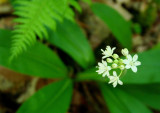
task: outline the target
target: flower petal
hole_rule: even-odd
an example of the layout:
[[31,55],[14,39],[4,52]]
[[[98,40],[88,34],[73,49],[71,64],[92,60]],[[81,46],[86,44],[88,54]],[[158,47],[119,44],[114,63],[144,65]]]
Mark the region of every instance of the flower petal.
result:
[[108,57],[108,55],[107,57],[106,55],[101,58],[104,59]]
[[111,52],[109,51],[111,51],[111,47],[109,46],[106,47],[107,51]]
[[113,87],[116,87],[117,86],[117,82],[116,80],[113,84]]
[[105,66],[107,66],[107,62],[103,60],[102,59],[102,64]]
[[112,50],[113,51],[117,48],[115,47],[113,47]]
[[97,74],[102,74],[104,72],[102,70],[99,70],[95,71],[99,73]]
[[104,73],[103,72],[102,77],[105,77],[106,75],[106,73]]
[[105,77],[106,75],[109,76],[109,72],[107,71],[105,71],[102,76]]
[[133,57],[133,62],[137,61],[138,57],[138,55],[136,53]]
[[117,74],[116,71],[113,71],[113,76],[116,76],[117,78]]
[[141,64],[141,62],[139,61],[137,61],[133,64],[136,66],[142,65]]
[[103,64],[99,62],[99,64],[98,62],[99,67],[103,66]]
[[110,68],[112,67],[108,66],[108,71],[112,69]]
[[107,76],[110,76],[109,71],[107,71]]
[[117,47],[113,47],[112,50],[112,55],[113,53],[116,48]]
[[110,81],[108,82],[109,84],[115,82],[114,77],[113,76],[109,76]]
[[132,66],[131,68],[133,72],[137,72],[137,67],[136,66]]
[[130,69],[132,67],[130,65],[126,65],[125,67],[126,69]]
[[121,85],[123,85],[123,82],[120,80],[118,80],[118,83]]
[[102,49],[101,50],[104,54],[105,51]]
[[115,77],[113,76],[108,76],[109,80],[110,79],[109,83],[112,83],[116,81]]
[[132,56],[129,54],[127,57],[128,61],[132,61]]
[[129,62],[126,58],[125,60],[123,60],[124,65],[125,64],[129,64]]

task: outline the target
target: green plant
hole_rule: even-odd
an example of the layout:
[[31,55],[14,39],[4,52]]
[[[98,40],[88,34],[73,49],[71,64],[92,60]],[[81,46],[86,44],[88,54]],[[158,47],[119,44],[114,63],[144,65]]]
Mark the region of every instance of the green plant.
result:
[[44,0],[46,1],[42,0],[15,0],[13,4],[16,6],[14,7],[15,11],[14,14],[18,16],[19,17],[13,20],[18,23],[20,23],[15,26],[15,30],[13,32],[14,34],[12,38],[13,38],[13,42],[11,50],[12,54],[11,55],[11,59],[12,59],[27,49],[27,46],[29,46],[33,45],[36,41],[37,35],[41,40],[43,39],[47,39],[48,37],[47,29],[46,28],[52,29],[54,31],[56,28],[56,21],[62,22],[64,17],[65,18],[73,21],[73,18],[74,14],[72,10],[69,6],[69,4],[73,5],[74,6],[78,9],[80,10],[79,5],[76,4],[75,0]]
[[[68,20],[73,20],[73,13],[65,0],[45,0],[36,0],[26,1],[16,0],[19,5],[14,7],[18,11],[14,12],[21,17],[15,20],[21,24],[17,24],[16,31],[12,31],[16,34],[12,34],[10,30],[0,30],[0,65],[4,66],[17,72],[33,76],[36,76],[44,78],[55,78],[59,80],[50,84],[41,89],[36,93],[21,106],[17,113],[66,113],[69,107],[71,101],[73,89],[73,85],[75,82],[92,81],[92,80],[96,81],[100,89],[108,107],[111,113],[153,113],[147,106],[160,111],[160,79],[159,72],[160,74],[159,66],[160,68],[159,60],[160,50],[158,49],[145,52],[139,54],[139,59],[142,63],[136,75],[132,71],[128,71],[126,75],[121,78],[126,85],[115,88],[108,86],[105,79],[96,73],[95,62],[95,57],[86,37],[79,26],[74,22]],[[125,47],[131,50],[131,29],[128,23],[112,8],[106,5],[97,3],[93,3],[91,6],[94,13],[100,17],[104,21],[120,43]],[[79,70],[75,73],[70,73],[76,68],[73,66],[67,67],[62,61],[57,53],[47,46],[39,41],[39,39],[44,40],[48,43],[60,49],[71,57],[78,65]],[[66,12],[65,16],[62,15],[65,9],[61,7],[63,2],[70,13]],[[44,7],[46,10],[41,9],[39,5],[43,3],[47,3]],[[38,9],[33,8],[40,8],[39,17],[35,16]],[[14,58],[9,64],[8,58]],[[12,57],[9,52],[12,47]],[[56,7],[51,8],[51,4]],[[70,77],[73,74],[75,78]],[[102,12],[106,10],[106,13]],[[26,48],[28,44],[29,48]],[[55,28],[55,23],[56,25],[56,31]],[[47,16],[45,10],[48,15]],[[27,51],[23,51],[27,49]]]

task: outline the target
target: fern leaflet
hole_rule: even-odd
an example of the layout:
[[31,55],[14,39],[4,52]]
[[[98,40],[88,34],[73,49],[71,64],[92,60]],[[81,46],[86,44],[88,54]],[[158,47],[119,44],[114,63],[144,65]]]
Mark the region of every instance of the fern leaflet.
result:
[[15,58],[17,56],[27,49],[28,46],[32,46],[36,41],[36,39],[37,35],[40,39],[47,38],[48,36],[47,30],[46,27],[51,28],[49,29],[55,30],[56,28],[56,21],[60,21],[60,22],[65,18],[70,19],[68,20],[73,20],[73,18],[74,14],[72,10],[69,6],[69,1],[67,0],[15,0],[15,3],[16,5],[14,14],[18,16],[14,21],[18,23],[15,27],[15,29],[13,32],[13,41],[11,49],[11,59]]

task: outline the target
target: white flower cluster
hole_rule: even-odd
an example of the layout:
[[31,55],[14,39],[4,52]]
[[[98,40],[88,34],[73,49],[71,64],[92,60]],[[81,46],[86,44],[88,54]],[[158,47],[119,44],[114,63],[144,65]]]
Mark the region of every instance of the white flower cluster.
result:
[[[117,84],[123,85],[123,83],[120,79],[120,77],[125,69],[129,69],[131,68],[133,72],[137,72],[137,66],[141,65],[141,62],[136,60],[138,60],[138,56],[139,55],[135,54],[132,59],[132,57],[129,53],[128,49],[122,49],[121,53],[125,56],[125,59],[121,59],[117,54],[114,54],[114,50],[117,48],[113,47],[115,48],[110,48],[112,47],[108,46],[107,45],[106,50],[104,50],[101,49],[103,57],[102,58],[102,62],[99,62],[97,68],[98,66],[98,70],[95,72],[98,72],[98,74],[102,74],[103,77],[107,76],[110,79],[109,84],[112,83],[114,88],[115,86],[116,88]],[[118,69],[120,70],[120,74],[118,76],[116,70]],[[113,75],[110,75],[110,71],[113,70]],[[104,60],[105,59],[107,60]]]

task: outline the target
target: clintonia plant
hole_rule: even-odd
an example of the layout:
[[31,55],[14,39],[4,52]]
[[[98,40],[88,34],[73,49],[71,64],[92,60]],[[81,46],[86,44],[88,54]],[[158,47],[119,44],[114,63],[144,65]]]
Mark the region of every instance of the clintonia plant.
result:
[[[125,57],[125,59],[120,58],[117,54],[114,53],[115,47],[111,48],[112,47],[108,46],[107,45],[106,50],[101,49],[103,57],[102,58],[102,62],[99,62],[97,68],[99,69],[95,72],[98,72],[98,74],[102,74],[103,77],[108,77],[110,81],[109,80],[109,84],[112,83],[114,88],[115,86],[116,88],[117,84],[123,85],[123,83],[120,79],[120,78],[124,71],[128,69],[132,69],[133,72],[137,72],[137,66],[141,65],[141,62],[136,60],[138,60],[138,55],[136,54],[132,57],[129,53],[128,49],[126,48],[121,50],[121,52]],[[113,69],[113,75],[111,74],[110,76],[110,71],[112,71]],[[117,73],[117,72],[119,72],[118,76]],[[106,60],[106,61],[104,60],[105,58]],[[119,71],[120,69],[120,73]]]
[[[56,81],[46,86],[38,91],[26,101],[22,105],[17,111],[17,113],[66,113],[70,106],[74,89],[74,84],[78,82],[82,83],[85,82],[85,84],[79,84],[87,86],[86,81],[95,81],[102,94],[110,113],[153,113],[148,107],[160,111],[160,85],[158,85],[160,82],[159,69],[160,65],[159,60],[160,50],[154,50],[143,52],[137,55],[131,56],[127,49],[122,49],[123,58],[119,58],[119,56],[114,53],[115,48],[107,46],[106,50],[102,50],[102,62],[98,63],[98,69],[96,74],[95,63],[95,58],[86,36],[82,33],[81,27],[74,22],[65,19],[62,23],[57,20],[48,21],[56,16],[60,17],[55,14],[54,10],[63,12],[61,8],[67,11],[62,3],[52,10],[50,7],[55,6],[46,1],[44,7],[42,8],[43,0],[30,0],[27,2],[25,1],[24,5],[15,5],[19,9],[17,10],[24,9],[18,13],[20,20],[25,23],[20,22],[21,26],[30,28],[29,31],[20,27],[13,33],[7,30],[0,30],[0,54],[0,65],[20,73],[37,77],[55,79]],[[108,27],[119,42],[124,47],[131,49],[131,45],[132,35],[130,27],[127,22],[119,13],[109,6],[99,3],[95,3],[91,5],[92,10],[100,19],[106,23]],[[113,85],[115,87],[119,84],[128,84],[123,87],[113,88],[106,84],[101,76],[97,76],[102,73],[102,76],[108,78]],[[137,72],[137,66],[141,64],[142,61],[144,67],[140,66],[136,77],[131,75],[135,75],[130,71],[128,71],[124,78],[121,77],[127,69],[131,69],[133,72]],[[59,50],[61,50],[62,56],[64,51],[64,53],[73,59],[68,63],[63,62],[66,57],[59,57]],[[43,40],[44,34],[48,34],[48,38],[44,39],[45,44],[37,41],[37,38]],[[12,58],[14,58],[10,64],[7,63],[10,56],[10,46],[12,49]],[[56,22],[56,31],[52,29],[45,29],[50,26]],[[56,4],[60,2],[64,2],[67,0],[52,0]],[[35,18],[39,9],[48,9],[46,10],[41,10],[38,18]],[[48,46],[48,44],[58,49],[58,53]],[[97,96],[91,94],[91,100]],[[26,51],[27,46],[34,45]],[[18,0],[18,4],[24,1]],[[138,61],[138,55],[140,56],[140,62]],[[86,94],[91,93],[89,89]],[[153,62],[148,62],[151,58]],[[45,16],[43,15],[49,13],[52,13]],[[94,100],[99,100],[99,94],[97,99]],[[74,4],[77,2],[73,2],[72,5]],[[34,15],[26,15],[28,14],[32,14]],[[19,53],[22,53],[20,57]],[[13,56],[19,56],[18,58]],[[93,108],[97,108],[99,105]],[[26,11],[32,12],[28,13]],[[45,22],[49,22],[49,24]]]

